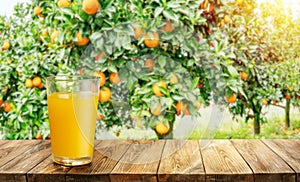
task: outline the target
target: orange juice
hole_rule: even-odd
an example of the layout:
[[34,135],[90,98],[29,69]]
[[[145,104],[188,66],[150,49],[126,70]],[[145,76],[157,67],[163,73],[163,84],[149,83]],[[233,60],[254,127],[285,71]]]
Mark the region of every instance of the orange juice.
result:
[[48,96],[48,106],[50,123],[51,141],[52,150],[54,161],[56,157],[69,160],[70,159],[87,158],[92,158],[94,147],[94,138],[96,123],[97,108],[98,102],[98,97],[91,92],[65,93],[67,92],[57,92]]

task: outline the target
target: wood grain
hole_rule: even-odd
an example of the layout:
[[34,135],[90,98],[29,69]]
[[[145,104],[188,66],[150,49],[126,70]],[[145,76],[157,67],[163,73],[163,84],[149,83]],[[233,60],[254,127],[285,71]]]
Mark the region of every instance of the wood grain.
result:
[[[51,153],[50,145],[50,141],[34,141],[28,143],[32,143],[30,144],[27,151],[22,150],[22,153],[11,160],[4,165],[0,167],[0,173],[4,174],[5,175],[0,175],[0,181],[26,181],[26,173],[29,171],[43,160],[48,157]],[[25,145],[28,142],[24,142]]]
[[110,177],[111,181],[122,181],[126,182],[137,181],[157,181],[156,173],[157,173],[159,162],[161,158],[163,148],[165,144],[165,140],[159,140],[157,141],[140,141],[131,145],[127,151],[122,157],[113,170]]
[[270,181],[285,181],[283,182],[294,181],[296,180],[296,176],[294,171],[277,155],[272,151],[263,143],[259,140],[232,140],[232,142],[235,147],[243,157],[248,164],[254,172],[255,182],[263,181],[261,182]]
[[194,140],[167,140],[163,151],[162,158],[159,166],[158,173],[158,181],[176,181],[180,182],[185,181],[205,181],[205,175],[202,161],[200,153],[198,141]]
[[0,167],[2,166],[16,157],[21,154],[27,151],[34,145],[38,144],[41,141],[28,140],[24,141],[20,140],[14,140],[10,141],[2,141],[3,145],[1,145],[0,156]]
[[109,175],[118,161],[121,157],[127,150],[131,144],[127,142],[123,141],[115,140],[106,140],[104,141],[98,141],[96,147],[95,145],[95,149],[92,163],[89,165],[74,167],[69,171],[66,177],[66,181],[86,181],[90,182],[99,181],[110,181]]
[[300,182],[300,141],[298,140],[286,140],[280,139],[282,140],[262,140],[268,147],[278,155],[295,171],[297,175],[297,181]]
[[231,143],[230,141],[226,140],[213,140],[208,142],[207,146],[202,144],[206,142],[200,141],[200,145],[204,166],[206,173],[206,180],[209,181],[253,181],[253,174],[251,170],[247,164],[240,155]]

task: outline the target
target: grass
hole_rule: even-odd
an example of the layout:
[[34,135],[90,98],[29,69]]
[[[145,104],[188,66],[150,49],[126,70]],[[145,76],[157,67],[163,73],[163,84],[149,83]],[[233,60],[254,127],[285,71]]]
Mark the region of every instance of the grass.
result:
[[204,135],[208,131],[198,130],[194,130],[190,135],[189,139],[204,139],[208,138],[221,139],[300,139],[300,113],[291,116],[291,127],[286,129],[284,122],[284,118],[276,117],[270,119],[265,123],[261,124],[261,133],[258,135],[254,135],[253,130],[253,121],[246,123],[242,121],[235,123],[230,123],[232,124],[227,123],[220,128],[219,130],[215,131],[209,131],[215,135]]

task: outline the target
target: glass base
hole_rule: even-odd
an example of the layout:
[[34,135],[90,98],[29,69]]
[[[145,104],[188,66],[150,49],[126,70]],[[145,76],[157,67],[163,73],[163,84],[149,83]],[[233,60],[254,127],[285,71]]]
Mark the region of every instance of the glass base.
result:
[[53,162],[66,166],[77,166],[84,165],[88,164],[92,162],[92,157],[90,156],[83,157],[79,158],[75,158],[61,157],[56,156],[52,155]]

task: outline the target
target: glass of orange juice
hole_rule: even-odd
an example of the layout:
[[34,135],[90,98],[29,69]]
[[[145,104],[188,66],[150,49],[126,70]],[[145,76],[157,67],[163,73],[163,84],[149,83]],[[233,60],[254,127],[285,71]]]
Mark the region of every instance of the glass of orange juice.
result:
[[56,163],[68,166],[76,166],[91,163],[94,149],[94,140],[98,102],[98,95],[100,78],[91,76],[73,76],[60,75],[48,77],[46,82],[47,88],[48,109],[49,113],[51,139],[52,155],[53,161]]

